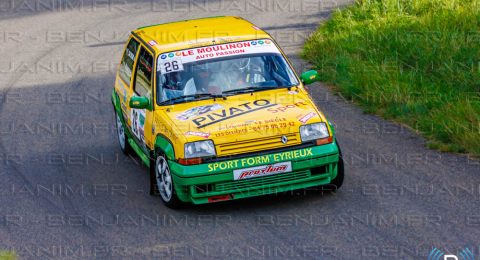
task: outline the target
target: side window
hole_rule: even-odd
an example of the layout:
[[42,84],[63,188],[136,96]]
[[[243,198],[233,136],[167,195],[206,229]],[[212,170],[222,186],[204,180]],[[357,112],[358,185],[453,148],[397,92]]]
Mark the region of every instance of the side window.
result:
[[131,79],[133,67],[135,59],[135,55],[136,55],[139,44],[136,40],[132,38],[127,46],[120,65],[119,71],[119,75],[122,79],[124,81],[129,85]]
[[137,64],[137,66],[134,86],[134,90],[138,95],[143,96],[150,97],[152,88],[152,76],[153,62],[153,58],[142,46]]

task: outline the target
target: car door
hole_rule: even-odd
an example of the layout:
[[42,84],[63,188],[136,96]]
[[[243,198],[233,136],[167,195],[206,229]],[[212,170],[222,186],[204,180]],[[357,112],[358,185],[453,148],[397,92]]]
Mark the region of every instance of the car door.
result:
[[133,89],[132,96],[142,96],[148,98],[150,104],[148,108],[144,109],[136,109],[130,108],[130,113],[131,123],[130,128],[135,140],[140,147],[148,154],[149,149],[153,148],[152,133],[153,109],[154,106],[153,99],[154,65],[154,56],[149,50],[140,44],[140,48],[136,63],[135,62],[134,78],[132,82],[132,87]]
[[133,72],[135,64],[139,51],[140,46],[138,41],[131,37],[128,42],[125,49],[122,59],[119,66],[115,84],[116,88],[116,92],[119,96],[122,112],[123,118],[127,125],[131,125],[130,114],[130,109],[128,105],[130,97],[132,96],[133,88],[132,89],[133,77]]

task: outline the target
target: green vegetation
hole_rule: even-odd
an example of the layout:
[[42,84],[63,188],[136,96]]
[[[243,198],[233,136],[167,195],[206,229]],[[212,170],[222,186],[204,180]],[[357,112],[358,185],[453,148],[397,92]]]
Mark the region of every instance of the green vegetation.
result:
[[429,141],[429,147],[445,151],[464,152],[480,155],[480,0],[359,0],[353,5],[343,10],[336,11],[331,19],[321,25],[306,43],[303,56],[317,67],[322,81],[330,83],[345,97],[353,100],[364,108],[366,112],[376,113],[388,119],[403,123],[426,136]]
[[16,259],[16,255],[14,253],[6,251],[0,251],[0,259],[3,260],[14,260]]

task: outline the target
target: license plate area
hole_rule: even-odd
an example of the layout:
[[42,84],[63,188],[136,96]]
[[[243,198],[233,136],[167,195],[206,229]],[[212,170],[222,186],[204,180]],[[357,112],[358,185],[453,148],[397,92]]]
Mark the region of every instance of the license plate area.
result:
[[291,161],[285,161],[287,162],[274,163],[276,164],[263,165],[252,167],[234,170],[233,172],[234,180],[241,180],[266,176],[290,172],[292,171]]

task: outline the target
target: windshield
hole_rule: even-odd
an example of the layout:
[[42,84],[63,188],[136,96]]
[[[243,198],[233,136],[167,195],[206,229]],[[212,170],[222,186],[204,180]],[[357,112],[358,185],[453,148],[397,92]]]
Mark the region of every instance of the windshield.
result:
[[159,55],[158,63],[157,100],[159,104],[183,102],[215,97],[228,94],[244,93],[246,91],[254,91],[273,88],[294,86],[299,83],[292,70],[280,52],[270,40],[253,41],[232,43],[192,49]]

